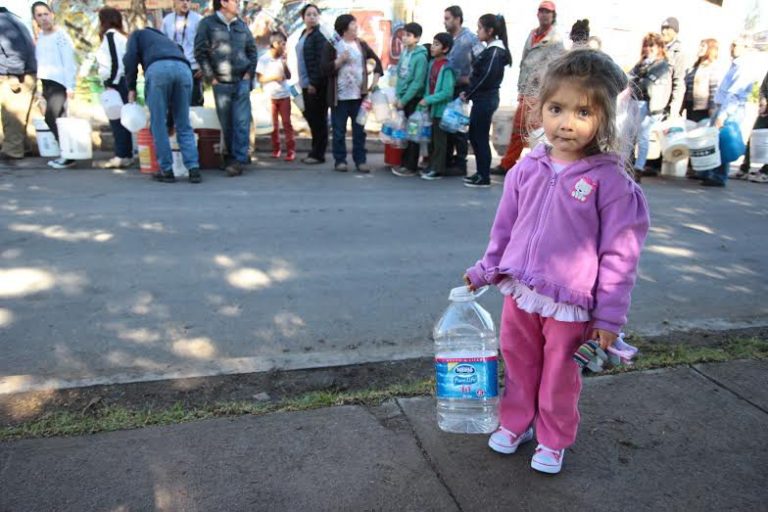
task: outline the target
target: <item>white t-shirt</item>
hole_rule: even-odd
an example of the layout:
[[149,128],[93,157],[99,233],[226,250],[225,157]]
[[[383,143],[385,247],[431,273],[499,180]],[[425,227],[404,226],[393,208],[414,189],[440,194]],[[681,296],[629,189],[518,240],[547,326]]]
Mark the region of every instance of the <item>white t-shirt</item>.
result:
[[273,81],[263,84],[264,91],[269,94],[272,99],[281,99],[290,97],[290,93],[288,87],[287,82],[284,78],[284,71],[283,60],[280,58],[274,58],[269,50],[259,58],[256,69],[256,73],[267,76],[273,76],[278,75],[283,77],[282,81]]
[[346,50],[350,53],[351,59],[345,62],[339,70],[337,80],[337,94],[338,100],[353,100],[361,98],[361,90],[363,82],[364,73],[362,52],[359,44],[355,41],[349,43],[343,40],[337,44],[336,48],[339,56]]
[[58,28],[50,34],[40,33],[35,49],[38,66],[37,78],[54,81],[65,87],[67,91],[75,91],[76,79],[78,67],[75,59],[74,44],[64,28]]

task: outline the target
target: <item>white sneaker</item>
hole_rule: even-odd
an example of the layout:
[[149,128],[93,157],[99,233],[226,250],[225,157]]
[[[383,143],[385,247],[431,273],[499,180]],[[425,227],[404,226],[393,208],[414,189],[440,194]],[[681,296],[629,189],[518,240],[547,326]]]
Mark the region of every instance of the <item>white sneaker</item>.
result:
[[759,183],[768,183],[768,173],[763,172],[760,172],[756,173],[750,174],[748,179],[750,182]]
[[531,441],[533,438],[533,429],[531,428],[525,431],[522,435],[518,436],[503,427],[499,427],[489,438],[488,444],[491,449],[499,453],[506,454],[511,454],[515,453],[519,446],[524,443]]
[[97,167],[104,169],[122,169],[129,168],[133,163],[133,159],[129,158],[122,158],[115,156],[108,160],[98,163]]
[[63,169],[70,168],[76,165],[77,161],[75,160],[71,160],[60,158],[55,160],[47,162],[49,166],[55,169]]
[[543,473],[552,474],[556,474],[560,472],[564,455],[564,450],[553,450],[539,443],[531,460],[531,467],[535,470]]

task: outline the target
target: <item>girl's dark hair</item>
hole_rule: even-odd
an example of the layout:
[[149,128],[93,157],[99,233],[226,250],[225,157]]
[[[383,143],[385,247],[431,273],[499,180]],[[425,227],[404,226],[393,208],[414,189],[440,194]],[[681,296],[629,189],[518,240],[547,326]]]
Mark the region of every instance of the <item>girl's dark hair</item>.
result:
[[570,39],[575,43],[586,43],[590,36],[589,19],[583,19],[581,20],[577,20],[573,25],[570,32]]
[[447,8],[446,8],[444,12],[446,12],[450,13],[452,17],[457,18],[459,18],[462,24],[463,24],[464,21],[463,12],[460,6],[456,5],[454,5]]
[[285,33],[279,30],[275,31],[270,32],[270,40],[273,40],[277,38],[284,40],[282,41],[287,41],[287,37]]
[[342,14],[336,18],[334,25],[335,30],[341,37],[348,30],[349,26],[352,22],[356,21],[355,17],[349,14]]
[[300,15],[302,19],[303,19],[306,13],[309,9],[314,8],[317,12],[319,14],[321,13],[320,9],[317,5],[313,4],[306,4],[300,11]]
[[103,7],[98,14],[100,25],[99,34],[101,40],[109,29],[114,29],[124,35],[123,22],[122,14],[117,9],[110,7]]
[[434,40],[437,40],[446,50],[446,54],[450,52],[451,48],[453,47],[454,41],[453,37],[449,33],[445,32],[441,32],[434,36]]
[[550,63],[544,76],[538,98],[537,107],[534,112],[535,122],[541,120],[544,104],[564,85],[580,91],[588,97],[588,101],[598,117],[598,129],[594,140],[585,148],[587,154],[593,154],[614,151],[621,145],[616,124],[617,97],[628,85],[627,75],[605,52],[589,49],[576,49],[564,54]]
[[512,64],[512,57],[509,48],[507,36],[506,23],[503,15],[485,14],[479,18],[478,22],[483,28],[501,41],[505,49],[506,62],[507,66]]
[[53,11],[51,7],[45,2],[41,1],[37,1],[32,4],[31,9],[31,13],[34,19],[35,8],[39,7],[43,7],[50,12],[53,13]]
[[222,0],[213,0],[213,4],[212,5],[214,13],[215,11],[219,11],[221,8],[221,6]]
[[404,25],[404,31],[413,35],[417,38],[420,38],[423,32],[422,26],[420,24],[413,22]]

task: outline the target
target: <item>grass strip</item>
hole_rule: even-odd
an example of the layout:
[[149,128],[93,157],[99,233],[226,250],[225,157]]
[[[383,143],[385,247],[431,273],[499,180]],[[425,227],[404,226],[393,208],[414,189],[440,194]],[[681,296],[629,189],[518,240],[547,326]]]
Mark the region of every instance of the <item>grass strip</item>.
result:
[[[374,406],[392,398],[433,395],[435,379],[431,377],[375,389],[314,391],[275,402],[258,402],[236,401],[214,403],[202,406],[188,407],[181,403],[162,409],[131,409],[118,405],[109,405],[82,413],[63,411],[49,413],[40,418],[16,426],[0,428],[0,441],[28,438],[80,435],[153,426],[169,425],[211,418],[299,411],[345,405],[357,405]],[[621,367],[604,372],[599,375],[620,373],[710,362],[722,362],[739,359],[768,359],[768,340],[753,338],[735,338],[716,347],[660,344],[651,344],[636,340],[628,340],[637,345],[641,354],[634,366]],[[503,365],[500,365],[500,382],[503,377]]]

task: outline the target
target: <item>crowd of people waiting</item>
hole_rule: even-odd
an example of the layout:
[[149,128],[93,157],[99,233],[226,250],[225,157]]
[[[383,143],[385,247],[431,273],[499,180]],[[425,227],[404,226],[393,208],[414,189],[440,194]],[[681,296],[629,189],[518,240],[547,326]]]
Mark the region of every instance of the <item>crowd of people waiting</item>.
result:
[[[149,27],[126,34],[121,12],[108,6],[99,11],[101,45],[96,56],[104,87],[116,90],[126,104],[136,100],[139,65],[145,76],[145,96],[160,170],[155,177],[161,181],[174,181],[169,133],[175,133],[191,182],[200,182],[198,155],[188,107],[203,105],[203,83],[210,83],[224,140],[224,168],[228,176],[239,176],[248,167],[251,117],[250,92],[257,81],[272,98],[272,157],[282,157],[279,125],[282,120],[287,162],[296,159],[294,134],[290,119],[291,102],[285,33],[272,32],[267,53],[259,54],[254,38],[241,17],[238,0],[212,0],[213,14],[204,17],[190,9],[190,0],[175,0],[175,10],[164,18],[160,30]],[[509,145],[499,165],[491,170],[490,130],[492,117],[499,105],[499,91],[506,69],[512,65],[504,16],[491,14],[480,16],[475,33],[465,26],[462,8],[450,5],[443,13],[445,30],[422,46],[422,28],[417,22],[404,25],[403,50],[396,68],[395,107],[408,116],[418,109],[427,110],[434,122],[429,157],[419,162],[419,146],[411,143],[404,152],[402,166],[392,168],[395,175],[439,179],[451,168],[465,174],[470,143],[475,156],[477,173],[464,179],[468,187],[490,187],[490,172],[506,173],[516,164],[533,131],[540,127],[534,117],[541,77],[548,64],[567,51],[557,27],[557,8],[553,1],[542,1],[537,8],[538,24],[527,36],[519,66],[518,96]],[[634,170],[637,177],[659,174],[659,168],[646,164],[652,126],[665,118],[683,116],[698,123],[707,118],[719,129],[728,117],[741,121],[756,76],[743,62],[744,40],[738,38],[731,46],[732,65],[722,78],[717,68],[718,42],[712,38],[702,41],[696,62],[686,70],[676,17],[664,20],[660,33],[649,33],[642,39],[641,58],[628,74],[639,113]],[[352,159],[356,172],[371,172],[366,162],[366,131],[355,119],[384,72],[378,55],[359,37],[357,20],[348,13],[337,17],[331,34],[320,25],[320,7],[309,3],[300,10],[305,27],[295,48],[304,115],[312,135],[311,151],[300,161],[309,165],[324,164],[328,142],[328,109],[331,113],[333,169],[347,172],[346,132],[349,119],[352,127]],[[25,126],[39,79],[45,120],[57,139],[56,119],[65,114],[67,101],[73,97],[77,67],[74,46],[66,31],[56,27],[53,9],[40,0],[32,5],[32,16],[40,31],[36,44],[15,16],[1,7],[0,102],[5,139],[0,159],[7,162],[24,157]],[[132,135],[117,119],[109,121],[114,137],[114,157],[100,165],[106,168],[125,168],[133,163]],[[445,133],[440,127],[440,118],[448,103],[458,98],[472,102],[468,133]],[[600,51],[602,42],[590,33],[588,20],[577,20],[570,32],[573,50]],[[707,172],[688,172],[707,186],[724,186],[728,176],[728,163]],[[768,166],[751,171],[748,150],[736,177],[768,183]],[[760,87],[759,114],[755,128],[768,128],[768,74]],[[48,164],[59,169],[74,166],[75,161],[58,158]]]

